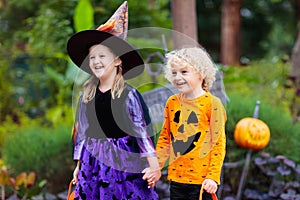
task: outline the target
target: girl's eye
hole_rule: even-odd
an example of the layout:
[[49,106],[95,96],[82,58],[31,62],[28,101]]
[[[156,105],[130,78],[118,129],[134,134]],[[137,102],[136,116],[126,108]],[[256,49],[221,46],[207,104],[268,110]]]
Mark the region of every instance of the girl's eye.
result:
[[94,56],[90,56],[90,59],[94,59],[95,57]]
[[172,75],[175,76],[176,76],[177,73],[176,72],[172,72]]
[[185,70],[181,72],[183,73],[181,74],[185,74],[189,72]]

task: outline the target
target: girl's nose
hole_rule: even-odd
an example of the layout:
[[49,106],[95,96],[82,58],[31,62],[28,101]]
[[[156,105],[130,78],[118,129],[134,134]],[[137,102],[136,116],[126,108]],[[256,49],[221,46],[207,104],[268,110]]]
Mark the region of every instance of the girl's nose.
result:
[[94,60],[94,63],[99,63],[100,61],[100,59],[97,55]]

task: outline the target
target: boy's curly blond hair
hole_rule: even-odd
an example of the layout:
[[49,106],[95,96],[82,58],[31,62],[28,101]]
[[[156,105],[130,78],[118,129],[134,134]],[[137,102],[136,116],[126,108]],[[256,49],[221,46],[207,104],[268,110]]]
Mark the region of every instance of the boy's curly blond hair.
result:
[[171,64],[174,60],[174,59],[178,60],[178,59],[183,61],[196,70],[204,77],[202,85],[202,88],[207,91],[212,87],[213,83],[215,80],[215,75],[217,71],[217,69],[208,53],[203,48],[197,47],[191,47],[189,48],[184,48],[177,50],[171,51],[170,53],[166,54],[167,61],[165,71],[164,69],[166,79],[171,82],[172,78],[172,69]]

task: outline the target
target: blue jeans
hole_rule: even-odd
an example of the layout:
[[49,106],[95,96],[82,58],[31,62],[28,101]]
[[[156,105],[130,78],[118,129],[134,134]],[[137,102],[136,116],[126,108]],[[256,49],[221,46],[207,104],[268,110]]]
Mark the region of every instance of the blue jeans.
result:
[[[170,200],[198,200],[199,198],[200,193],[201,185],[197,184],[189,184],[179,183],[172,181],[171,180],[170,187]],[[212,195],[204,191],[202,197],[203,200],[212,200]]]

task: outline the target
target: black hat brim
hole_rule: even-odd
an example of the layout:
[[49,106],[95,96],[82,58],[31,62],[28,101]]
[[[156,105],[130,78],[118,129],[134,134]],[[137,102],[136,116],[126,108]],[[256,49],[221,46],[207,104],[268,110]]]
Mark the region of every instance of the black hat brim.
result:
[[67,51],[72,61],[80,68],[88,73],[92,74],[89,67],[88,57],[89,49],[92,45],[99,44],[109,47],[122,61],[123,74],[125,79],[129,79],[135,77],[139,75],[143,72],[144,68],[144,63],[142,58],[136,49],[128,43],[122,39],[109,33],[101,31],[95,30],[85,30],[75,34],[68,40],[67,45]]

